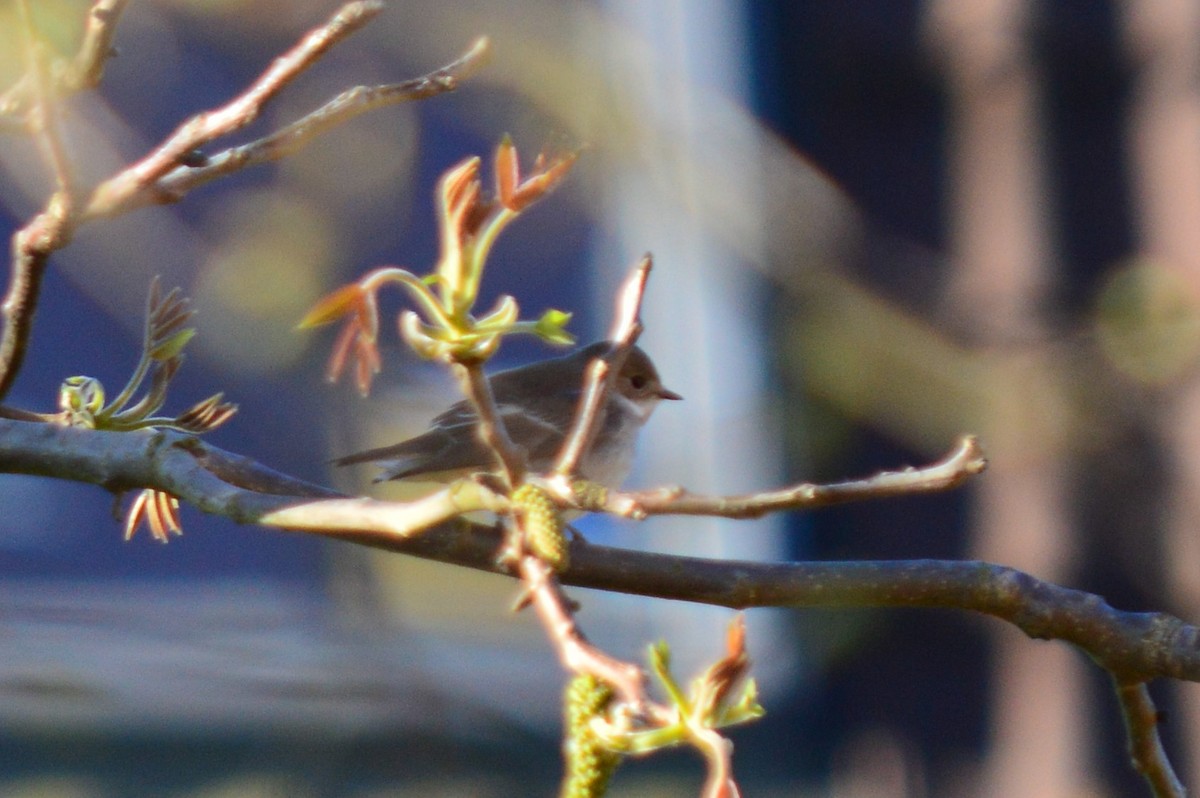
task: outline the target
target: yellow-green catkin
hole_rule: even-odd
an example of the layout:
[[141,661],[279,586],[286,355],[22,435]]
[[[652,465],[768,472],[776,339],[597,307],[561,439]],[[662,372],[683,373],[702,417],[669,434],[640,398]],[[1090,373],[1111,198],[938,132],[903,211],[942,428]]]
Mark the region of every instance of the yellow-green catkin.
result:
[[557,572],[564,571],[569,565],[569,552],[568,539],[558,509],[551,498],[543,489],[531,484],[523,484],[512,495],[512,502],[521,514],[527,547],[533,553],[545,561]]
[[606,793],[608,783],[621,758],[619,754],[603,746],[591,726],[590,720],[604,711],[612,696],[611,687],[590,674],[576,676],[569,682],[564,695],[566,733],[563,748],[565,772],[560,798],[598,798]]

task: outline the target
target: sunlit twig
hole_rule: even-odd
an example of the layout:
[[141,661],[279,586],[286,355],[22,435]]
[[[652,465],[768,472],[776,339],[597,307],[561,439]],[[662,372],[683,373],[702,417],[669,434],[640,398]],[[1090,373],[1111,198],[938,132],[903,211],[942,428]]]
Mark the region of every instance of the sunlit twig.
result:
[[563,592],[551,567],[537,556],[525,555],[519,560],[519,574],[533,606],[557,651],[564,667],[574,674],[591,673],[611,685],[625,703],[637,712],[643,711],[647,704],[645,689],[645,674],[639,666],[612,658],[588,642],[576,623],[567,598]]
[[[245,168],[291,156],[305,147],[326,130],[377,108],[430,97],[457,89],[461,82],[475,73],[484,63],[489,46],[487,38],[478,38],[459,59],[425,76],[395,84],[355,87],[347,90],[302,118],[273,133],[251,142],[226,149],[207,157],[201,166],[178,166],[157,181],[159,196],[179,197],[213,180]],[[148,202],[155,200],[148,194],[143,197]]]
[[490,384],[482,369],[482,363],[455,363],[453,367],[463,392],[474,409],[478,419],[478,436],[495,454],[503,477],[510,488],[519,485],[524,478],[527,465],[525,454],[513,441],[506,430],[497,408]]
[[[652,265],[652,257],[647,253],[627,278],[618,298],[617,311],[609,337],[613,347],[604,359],[597,359],[590,364],[584,378],[584,390],[571,428],[559,453],[554,470],[559,477],[570,477],[592,444],[600,421],[600,410],[604,405],[615,375],[619,373],[626,356],[642,332],[643,326],[640,319],[641,302]],[[562,492],[565,486],[560,479],[557,488]]]
[[1116,683],[1115,687],[1125,721],[1131,762],[1144,777],[1156,798],[1182,798],[1188,793],[1175,773],[1163,748],[1158,732],[1161,717],[1144,682],[1126,684]]
[[[114,53],[113,43],[118,21],[129,0],[95,0],[88,12],[83,36],[78,51],[70,61],[62,60],[49,64],[48,71],[53,93],[60,97],[98,85],[108,61]],[[0,124],[14,130],[20,127],[22,119],[36,103],[39,90],[35,87],[36,75],[28,70],[13,86],[0,95]]]
[[154,200],[146,194],[159,192],[158,201],[173,201],[179,197],[162,197],[157,187],[158,181],[188,159],[199,148],[213,140],[248,125],[260,115],[266,104],[335,45],[361,28],[382,11],[382,3],[375,0],[361,0],[346,4],[324,24],[312,30],[290,50],[275,59],[269,68],[243,93],[222,107],[195,115],[140,161],[127,167],[94,189],[83,213],[85,218],[117,214]]
[[774,512],[812,509],[850,502],[945,491],[957,487],[984,470],[987,462],[975,436],[963,436],[951,451],[940,460],[927,466],[884,472],[862,479],[822,484],[804,483],[776,490],[739,495],[719,496],[693,494],[680,487],[668,487],[632,492],[607,491],[601,506],[589,508],[640,520],[652,515],[697,515],[740,519],[755,518]]

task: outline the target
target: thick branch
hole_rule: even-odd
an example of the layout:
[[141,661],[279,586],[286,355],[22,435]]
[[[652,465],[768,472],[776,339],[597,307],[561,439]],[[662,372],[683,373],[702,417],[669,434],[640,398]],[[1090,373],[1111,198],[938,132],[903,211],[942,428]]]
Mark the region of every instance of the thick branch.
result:
[[[979,562],[929,561],[759,563],[718,561],[621,550],[576,542],[570,550],[571,568],[559,577],[565,584],[732,607],[917,607],[958,609],[987,614],[1012,623],[1034,638],[1064,640],[1081,648],[1123,684],[1163,677],[1200,681],[1200,629],[1164,613],[1117,612],[1099,596],[1044,582],[1011,568]],[[173,433],[142,434],[98,432],[0,418],[0,471],[43,475],[102,485],[114,491],[154,486],[206,511],[251,524],[284,507],[297,514],[302,497],[336,496],[332,491],[287,477],[189,437]],[[370,546],[484,570],[504,572],[494,561],[502,537],[496,529],[458,522],[411,537],[365,530],[363,521],[377,512],[382,520],[396,506],[380,501],[340,520],[330,512],[326,529],[309,531]]]

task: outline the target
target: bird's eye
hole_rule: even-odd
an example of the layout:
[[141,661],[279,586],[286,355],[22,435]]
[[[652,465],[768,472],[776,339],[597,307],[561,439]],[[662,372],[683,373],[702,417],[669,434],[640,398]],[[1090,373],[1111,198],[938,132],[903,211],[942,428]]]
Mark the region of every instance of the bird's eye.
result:
[[630,385],[636,390],[641,390],[646,387],[648,380],[644,375],[636,374],[630,378]]

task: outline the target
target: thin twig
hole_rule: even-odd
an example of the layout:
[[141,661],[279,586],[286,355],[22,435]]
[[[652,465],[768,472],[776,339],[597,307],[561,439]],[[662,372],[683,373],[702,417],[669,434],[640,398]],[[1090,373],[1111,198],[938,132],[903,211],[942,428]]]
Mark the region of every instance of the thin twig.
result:
[[985,469],[987,463],[975,436],[963,436],[944,458],[928,466],[883,472],[864,479],[824,484],[804,483],[776,490],[741,495],[715,496],[693,494],[679,487],[669,487],[633,492],[608,491],[602,507],[592,508],[639,520],[652,515],[697,515],[740,519],[755,518],[774,512],[817,508],[857,501],[944,491],[959,486]]
[[53,202],[28,224],[14,234],[11,245],[12,257],[9,284],[0,312],[4,319],[3,333],[0,337],[0,399],[7,395],[23,363],[31,331],[42,281],[50,253],[64,245],[64,239],[69,238],[65,208]]
[[1160,716],[1144,682],[1132,683],[1116,683],[1115,688],[1126,725],[1131,763],[1136,770],[1143,775],[1156,798],[1183,798],[1187,792],[1175,773],[1163,748],[1158,731]]
[[51,166],[58,188],[43,211],[13,235],[11,246],[12,258],[9,284],[0,312],[4,319],[4,329],[0,339],[0,399],[7,395],[23,362],[40,292],[40,287],[50,253],[69,242],[75,222],[75,203],[70,166],[59,133],[55,103],[50,95],[39,44],[26,0],[17,3],[22,17],[33,106],[30,116],[30,125]]
[[128,167],[96,188],[87,204],[83,215],[88,218],[117,214],[145,203],[144,193],[155,191],[158,181],[180,165],[198,148],[217,138],[246,126],[257,118],[269,101],[326,53],[329,49],[361,28],[383,10],[383,4],[377,0],[359,0],[345,5],[324,24],[312,30],[290,50],[277,58],[271,65],[247,90],[223,107],[198,114],[183,124],[160,145],[140,161]]
[[28,125],[44,154],[54,176],[57,188],[68,216],[74,203],[72,170],[63,145],[60,129],[56,94],[49,75],[45,49],[36,32],[27,0],[18,0],[17,7],[22,25],[27,74],[31,79],[32,101],[31,112],[28,117]]
[[[11,248],[13,253],[10,281],[0,312],[4,319],[4,329],[0,341],[0,399],[7,395],[23,363],[30,334],[38,296],[48,257],[48,252],[33,250],[25,245],[31,232],[29,226],[14,234]],[[33,224],[44,222],[43,215],[38,215]]]
[[96,87],[102,78],[107,62],[115,53],[113,42],[117,24],[129,0],[96,0],[88,14],[86,27],[80,49],[62,76],[62,85],[70,92]]
[[[114,54],[113,43],[117,24],[129,0],[95,0],[89,10],[84,33],[79,49],[72,60],[57,60],[48,70],[54,95],[61,97],[98,85],[108,60]],[[36,102],[35,76],[27,71],[14,85],[0,95],[0,120],[4,121],[6,127],[19,128],[21,120]]]
[[549,565],[541,559],[532,555],[520,556],[518,568],[523,585],[533,606],[557,651],[564,667],[576,674],[591,674],[611,685],[635,714],[640,714],[646,706],[645,675],[642,669],[636,665],[613,658],[591,645],[576,624],[569,602]]
[[[563,591],[554,571],[546,561],[534,555],[524,555],[519,558],[518,569],[528,604],[532,604],[564,667],[574,675],[591,675],[611,686],[618,698],[616,704],[609,707],[610,716],[621,717],[621,724],[637,724],[640,729],[655,728],[663,729],[680,725],[679,706],[669,706],[652,700],[646,692],[646,673],[640,666],[611,656],[590,644],[576,622],[572,604]],[[708,769],[705,795],[737,795],[732,775],[732,744],[715,729],[708,727],[705,717],[696,716],[688,725],[687,738],[704,754]]]
[[485,62],[489,44],[486,37],[481,37],[457,60],[425,76],[395,84],[354,87],[343,92],[319,108],[283,128],[260,139],[224,150],[209,157],[201,167],[178,166],[159,180],[155,192],[139,196],[147,202],[160,201],[164,198],[177,198],[213,180],[248,167],[281,159],[300,151],[326,130],[377,108],[431,97],[457,89],[462,81],[474,74]]
[[[554,472],[561,477],[568,477],[574,474],[578,464],[592,446],[600,420],[600,411],[629,351],[636,342],[643,329],[640,314],[641,303],[652,266],[652,257],[647,253],[627,278],[618,298],[617,311],[609,337],[613,346],[604,359],[597,358],[589,367],[585,375],[583,393],[570,430],[559,453]],[[566,486],[559,484],[557,488],[562,492]]]
[[501,473],[510,489],[520,485],[524,478],[527,467],[526,453],[512,441],[500,417],[491,388],[480,363],[455,363],[452,368],[459,381],[462,392],[475,410],[478,420],[478,434],[483,443],[495,454]]

